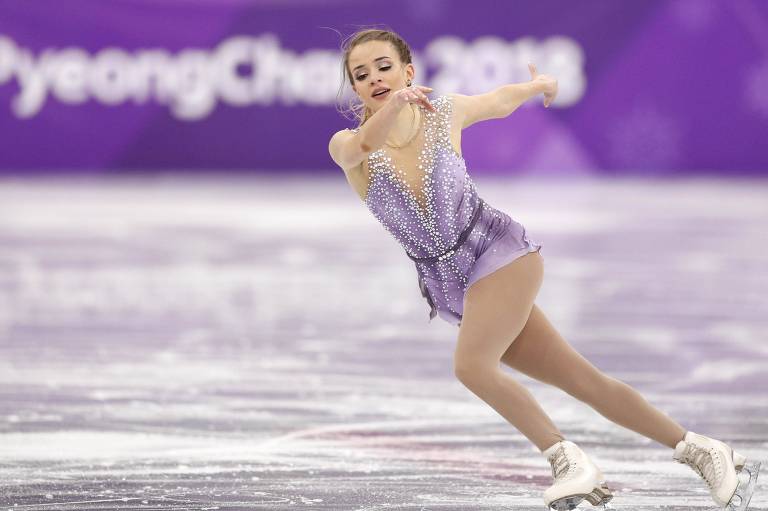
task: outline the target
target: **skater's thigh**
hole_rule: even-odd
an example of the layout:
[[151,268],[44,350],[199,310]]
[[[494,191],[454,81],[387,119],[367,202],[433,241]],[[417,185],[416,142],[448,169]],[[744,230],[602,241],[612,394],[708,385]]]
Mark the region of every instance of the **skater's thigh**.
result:
[[539,307],[534,303],[524,328],[502,356],[503,363],[535,379],[555,386],[580,399],[587,399],[603,385],[608,377],[573,348],[557,331]]
[[467,291],[464,298],[463,316],[459,330],[456,352],[457,363],[470,361],[498,367],[502,355],[524,326],[534,300],[542,283],[543,275],[543,264],[539,252],[532,252],[517,259],[475,282]]

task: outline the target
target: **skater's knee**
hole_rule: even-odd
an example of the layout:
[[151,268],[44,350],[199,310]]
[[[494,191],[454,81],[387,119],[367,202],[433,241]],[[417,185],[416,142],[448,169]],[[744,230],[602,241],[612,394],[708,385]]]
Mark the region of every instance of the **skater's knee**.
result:
[[495,376],[495,371],[499,370],[498,364],[494,364],[486,360],[480,358],[469,356],[454,356],[454,373],[458,380],[462,382],[465,386],[471,387],[483,384]]

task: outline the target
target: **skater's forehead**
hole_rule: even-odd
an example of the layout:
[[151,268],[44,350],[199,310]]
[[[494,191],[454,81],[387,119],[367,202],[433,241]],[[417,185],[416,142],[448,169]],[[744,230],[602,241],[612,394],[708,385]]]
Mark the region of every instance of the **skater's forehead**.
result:
[[349,62],[350,67],[353,71],[360,68],[364,67],[369,63],[374,63],[386,59],[392,59],[396,53],[390,42],[385,41],[369,41],[355,47],[350,54]]

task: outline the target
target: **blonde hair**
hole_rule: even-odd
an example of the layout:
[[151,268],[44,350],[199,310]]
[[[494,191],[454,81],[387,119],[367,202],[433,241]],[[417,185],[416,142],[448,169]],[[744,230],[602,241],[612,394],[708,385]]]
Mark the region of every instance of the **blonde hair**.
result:
[[[348,67],[348,62],[351,51],[357,46],[366,42],[373,41],[386,41],[391,43],[397,52],[402,65],[406,65],[412,63],[411,49],[404,39],[395,32],[391,30],[369,28],[365,28],[357,31],[347,38],[342,44],[341,48],[343,56],[342,63],[342,72],[351,85],[354,85],[354,78]],[[347,114],[351,112],[358,123],[358,127],[363,125],[372,115],[370,109],[361,102],[356,102],[354,97],[350,100],[348,109],[336,110],[349,119]],[[342,79],[340,88],[337,99],[341,96],[344,84],[344,79]]]

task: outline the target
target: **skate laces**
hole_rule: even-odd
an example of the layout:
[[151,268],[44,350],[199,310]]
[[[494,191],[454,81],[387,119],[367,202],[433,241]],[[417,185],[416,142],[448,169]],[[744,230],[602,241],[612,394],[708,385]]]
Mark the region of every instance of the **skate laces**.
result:
[[575,468],[576,464],[569,459],[564,447],[560,446],[550,457],[548,460],[552,467],[552,475],[555,480],[562,478],[565,479],[570,472]]
[[686,464],[692,468],[700,476],[704,479],[710,490],[714,490],[720,480],[722,471],[717,454],[714,448],[709,449],[697,446],[691,443],[686,443],[681,458],[681,462]]

